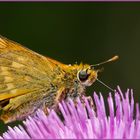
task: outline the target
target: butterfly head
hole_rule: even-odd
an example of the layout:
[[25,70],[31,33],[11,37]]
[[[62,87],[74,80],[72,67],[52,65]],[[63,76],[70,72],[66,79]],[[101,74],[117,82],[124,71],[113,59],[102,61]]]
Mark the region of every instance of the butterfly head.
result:
[[92,68],[89,66],[87,67],[82,69],[78,71],[77,76],[78,81],[82,84],[80,85],[86,86],[90,86],[96,81],[98,74],[98,72],[101,70],[96,70]]
[[112,57],[113,58],[106,60],[108,61],[104,61],[100,63],[93,65],[82,65],[82,64],[79,66],[80,68],[77,74],[77,77],[80,82],[83,86],[90,86],[97,80],[99,81],[98,77],[97,79],[98,73],[99,72],[103,71],[102,70],[102,68],[100,69],[94,69],[98,66],[102,66],[102,65],[107,63],[110,62],[114,61],[118,59],[118,56],[116,56]]

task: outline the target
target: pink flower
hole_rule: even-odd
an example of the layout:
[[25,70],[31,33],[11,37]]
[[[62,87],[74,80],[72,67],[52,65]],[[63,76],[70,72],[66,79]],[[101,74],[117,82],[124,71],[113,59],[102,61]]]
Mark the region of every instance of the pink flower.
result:
[[[9,139],[68,139],[66,138],[73,139],[99,139],[104,138],[111,139],[115,139],[119,138],[120,139],[124,138],[135,139],[140,139],[140,108],[138,103],[134,106],[133,91],[128,89],[124,96],[123,94],[119,87],[118,87],[115,93],[109,93],[108,100],[109,116],[107,116],[103,98],[102,94],[98,95],[95,92],[93,101],[95,104],[95,108],[91,107],[89,102],[86,97],[84,98],[85,102],[85,106],[81,103],[80,99],[76,99],[78,103],[76,107],[71,99],[67,102],[63,101],[59,105],[59,107],[63,116],[64,120],[62,121],[59,117],[52,109],[47,117],[42,110],[38,110],[36,116],[32,117],[28,117],[24,122],[24,126],[17,126],[13,128],[9,127],[7,132],[5,132],[0,138]],[[115,94],[114,98],[113,99],[112,94]],[[136,109],[136,115],[133,114]]]

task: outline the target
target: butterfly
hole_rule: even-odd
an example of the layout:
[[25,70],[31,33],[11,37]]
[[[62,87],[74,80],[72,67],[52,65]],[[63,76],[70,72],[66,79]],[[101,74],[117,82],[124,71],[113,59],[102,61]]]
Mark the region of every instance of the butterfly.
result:
[[[31,115],[35,113],[37,109],[41,109],[46,111],[46,108],[57,108],[58,103],[63,99],[72,98],[73,100],[85,94],[85,90],[87,86],[91,86],[97,79],[99,69],[95,70],[94,65],[82,64],[67,65],[45,56],[39,54],[21,45],[2,36],[0,36],[0,111],[1,109],[0,119],[6,123],[11,122],[17,120],[21,120],[25,118],[29,115]],[[114,57],[102,63],[96,64],[99,65],[112,61],[116,60],[119,56],[114,56]]]

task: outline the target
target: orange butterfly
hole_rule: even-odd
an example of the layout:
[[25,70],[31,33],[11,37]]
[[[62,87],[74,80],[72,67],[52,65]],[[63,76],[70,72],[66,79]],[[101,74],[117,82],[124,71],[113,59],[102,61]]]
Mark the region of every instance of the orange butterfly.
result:
[[[66,65],[47,57],[41,55],[28,49],[17,43],[0,36],[0,105],[1,113],[0,118],[6,123],[16,120],[22,119],[29,115],[32,115],[39,107],[45,111],[46,108],[53,108],[57,106],[58,102],[69,97],[74,99],[78,96],[82,96],[85,92],[85,87],[93,84],[97,79],[97,75],[99,71],[94,69],[94,65],[83,64],[77,65],[78,64],[70,65]],[[119,56],[115,56],[115,57],[97,65],[103,64],[112,61],[116,60]]]

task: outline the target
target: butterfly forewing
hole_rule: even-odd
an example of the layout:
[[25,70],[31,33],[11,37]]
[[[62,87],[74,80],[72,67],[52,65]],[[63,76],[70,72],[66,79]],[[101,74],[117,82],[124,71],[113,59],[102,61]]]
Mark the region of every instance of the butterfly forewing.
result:
[[[53,85],[51,90],[52,80],[54,76],[55,78],[57,68],[60,63],[55,62],[55,60],[52,60],[48,58],[38,54],[26,48],[19,44],[2,37],[0,37],[0,105],[3,110],[8,111],[6,110],[11,110],[16,108],[20,108],[20,105],[24,106],[28,102],[29,106],[35,103],[36,103],[36,106],[40,104],[39,101],[40,99],[43,103],[43,96],[41,96],[49,93],[57,89],[55,89]],[[32,102],[30,101],[31,99],[32,97]],[[28,109],[29,107],[27,109],[29,111]]]

